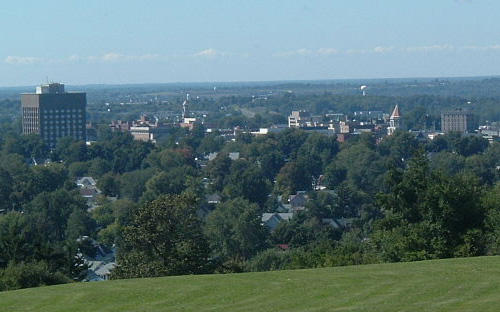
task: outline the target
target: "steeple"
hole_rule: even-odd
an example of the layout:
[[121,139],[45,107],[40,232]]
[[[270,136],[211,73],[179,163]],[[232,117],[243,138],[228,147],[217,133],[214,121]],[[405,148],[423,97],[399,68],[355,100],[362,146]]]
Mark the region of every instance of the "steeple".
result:
[[400,106],[396,105],[390,117],[391,119],[400,118],[401,116],[400,109],[399,111],[399,107]]
[[182,105],[183,111],[183,118],[189,118],[189,94],[186,95],[186,100],[184,101]]
[[398,105],[396,105],[390,117],[389,123],[389,127],[387,128],[388,134],[388,135],[392,135],[395,131],[395,130],[400,128],[401,126],[401,122],[400,120],[402,116]]

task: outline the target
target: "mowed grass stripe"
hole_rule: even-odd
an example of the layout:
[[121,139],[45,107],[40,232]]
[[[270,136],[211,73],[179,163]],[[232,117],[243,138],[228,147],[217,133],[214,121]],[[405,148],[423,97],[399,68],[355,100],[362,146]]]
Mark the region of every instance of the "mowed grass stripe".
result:
[[188,276],[113,281],[94,283],[79,283],[6,292],[0,293],[0,311],[154,311],[385,311],[500,311],[500,257],[479,257],[475,258],[438,260],[407,263],[385,264],[302,270],[220,275]]

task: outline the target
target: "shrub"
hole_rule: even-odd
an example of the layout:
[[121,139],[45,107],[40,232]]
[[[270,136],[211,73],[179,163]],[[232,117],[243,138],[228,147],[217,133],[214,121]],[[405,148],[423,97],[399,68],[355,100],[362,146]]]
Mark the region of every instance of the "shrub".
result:
[[4,270],[0,271],[0,291],[34,287],[45,285],[53,285],[67,283],[71,281],[60,272],[50,272],[47,264],[43,262],[33,262],[31,263],[22,263],[16,264],[10,263]]

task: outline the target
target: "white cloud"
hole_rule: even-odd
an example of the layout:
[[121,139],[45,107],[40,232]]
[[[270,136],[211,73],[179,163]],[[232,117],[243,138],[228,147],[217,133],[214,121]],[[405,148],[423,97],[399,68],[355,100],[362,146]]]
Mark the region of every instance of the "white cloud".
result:
[[395,49],[391,46],[389,47],[385,47],[379,46],[373,49],[374,52],[379,53],[389,53],[393,51]]
[[424,46],[410,47],[406,48],[406,51],[409,52],[430,52],[445,51],[449,51],[454,50],[454,46],[452,45],[433,45],[429,46]]
[[159,59],[163,57],[158,54],[145,54],[137,56],[138,55],[127,55],[111,52],[101,55],[103,56],[88,56],[86,59],[91,62],[97,62],[95,61],[112,63],[117,62],[126,62],[143,61],[147,61]]
[[105,62],[114,62],[122,60],[127,60],[128,58],[127,56],[115,53],[109,53],[102,55],[100,59]]
[[290,53],[297,55],[310,55],[314,53],[312,51],[308,49],[302,48],[303,49],[299,49],[295,51],[293,51]]
[[195,54],[194,56],[199,57],[204,57],[213,58],[221,56],[226,56],[227,54],[228,53],[221,52],[215,49],[211,48],[209,48],[196,53]]
[[44,60],[42,58],[38,57],[28,56],[30,57],[14,56],[8,56],[5,58],[5,62],[8,64],[31,64],[40,63]]
[[317,50],[317,53],[320,55],[334,55],[339,53],[339,50],[334,48],[321,48]]
[[[199,57],[209,58],[226,57],[240,57],[245,58],[250,57],[250,53],[233,53],[220,51],[212,48],[210,48],[198,52],[190,56]],[[182,56],[180,57],[184,57],[186,56]]]
[[359,49],[350,49],[345,53],[350,54],[364,54],[368,52],[367,50]]

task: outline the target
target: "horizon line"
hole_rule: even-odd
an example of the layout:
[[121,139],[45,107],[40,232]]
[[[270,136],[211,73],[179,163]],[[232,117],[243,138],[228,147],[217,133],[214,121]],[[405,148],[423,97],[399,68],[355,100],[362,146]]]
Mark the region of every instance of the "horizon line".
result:
[[[192,81],[184,82],[180,81],[176,82],[139,82],[117,83],[84,83],[70,84],[60,81],[57,83],[61,83],[67,86],[129,86],[152,85],[185,85],[194,84],[198,85],[203,84],[259,84],[257,83],[268,84],[297,83],[298,84],[308,82],[308,83],[315,82],[319,84],[327,82],[364,81],[403,80],[431,80],[435,79],[468,80],[475,80],[491,78],[500,78],[500,75],[481,75],[477,76],[428,76],[406,77],[381,77],[377,78],[373,77],[367,78],[336,78],[314,79],[294,79],[272,80],[254,80],[214,81]],[[29,88],[41,85],[48,82],[41,82],[40,84],[30,85],[22,85],[0,86],[0,89],[6,89]],[[56,81],[53,81],[49,83],[56,83]]]

